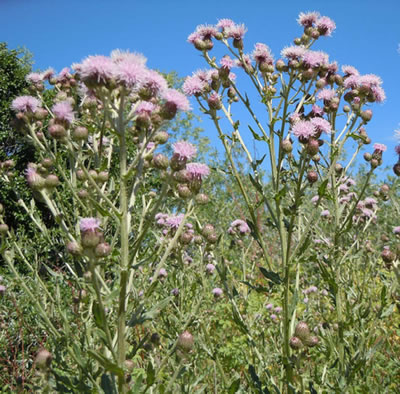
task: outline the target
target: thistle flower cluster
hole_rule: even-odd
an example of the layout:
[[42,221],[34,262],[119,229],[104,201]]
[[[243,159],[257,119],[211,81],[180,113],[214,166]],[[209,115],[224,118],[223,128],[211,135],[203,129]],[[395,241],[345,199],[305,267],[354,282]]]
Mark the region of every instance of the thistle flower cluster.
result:
[[248,225],[245,221],[240,219],[236,219],[231,223],[229,228],[228,229],[228,234],[233,235],[237,234],[238,235],[242,236],[250,233],[251,231]]
[[313,347],[318,345],[319,341],[318,337],[312,336],[309,328],[306,322],[299,322],[296,326],[294,336],[290,340],[290,345],[292,349],[297,350],[301,349],[304,346],[309,347]]

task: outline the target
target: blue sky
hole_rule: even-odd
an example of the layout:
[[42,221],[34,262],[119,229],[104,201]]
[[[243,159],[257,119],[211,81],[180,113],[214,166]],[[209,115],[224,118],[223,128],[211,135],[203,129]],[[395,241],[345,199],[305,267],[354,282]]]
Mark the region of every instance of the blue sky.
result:
[[[248,29],[244,43],[250,52],[255,42],[263,42],[270,46],[276,57],[284,46],[290,45],[294,37],[301,35],[301,30],[296,21],[299,12],[316,10],[336,21],[337,28],[331,38],[321,39],[315,48],[326,51],[332,60],[337,60],[340,65],[349,64],[359,69],[361,73],[375,73],[383,78],[387,99],[384,105],[373,105],[374,117],[367,129],[373,141],[387,144],[389,149],[385,156],[389,165],[395,161],[393,131],[400,126],[400,56],[398,49],[400,38],[400,2],[395,0],[325,1],[248,1],[204,0],[200,1],[164,0],[131,1],[125,0],[0,0],[0,40],[8,42],[10,48],[24,46],[33,53],[34,68],[45,69],[50,66],[59,71],[64,67],[80,61],[89,54],[109,54],[112,49],[118,48],[141,52],[148,58],[148,66],[165,71],[177,71],[180,76],[185,76],[206,65],[197,52],[185,40],[198,24],[213,23],[222,18],[230,18],[237,22],[245,23]],[[207,135],[212,138],[213,134],[206,121]]]

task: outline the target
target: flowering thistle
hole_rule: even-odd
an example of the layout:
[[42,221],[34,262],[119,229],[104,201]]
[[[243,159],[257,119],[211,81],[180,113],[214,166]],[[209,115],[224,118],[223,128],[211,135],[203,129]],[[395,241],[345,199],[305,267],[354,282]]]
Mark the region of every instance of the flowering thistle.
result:
[[57,119],[61,121],[64,121],[69,124],[73,122],[75,117],[74,114],[71,103],[67,100],[66,100],[55,104],[52,108],[52,110]]
[[326,119],[318,117],[315,117],[310,120],[317,132],[324,132],[328,134],[332,133],[331,132],[331,125]]
[[217,287],[218,288],[214,288],[212,291],[212,295],[213,294],[215,298],[219,298],[222,297],[223,293],[223,290],[222,289]]
[[205,164],[199,163],[188,163],[186,166],[186,170],[187,170],[192,179],[197,179],[201,180],[209,175],[210,171],[209,167]]
[[173,145],[174,154],[177,155],[180,160],[189,160],[193,158],[196,154],[197,152],[197,148],[192,144],[186,141],[179,141],[174,144]]
[[43,75],[39,73],[30,73],[25,77],[26,81],[33,84],[37,84],[43,82]]
[[124,86],[129,89],[133,89],[137,90],[141,88],[143,83],[146,81],[147,71],[143,65],[138,63],[127,60],[123,60],[116,65],[113,71],[114,76],[116,81]]
[[188,100],[185,95],[173,89],[168,89],[162,94],[162,98],[166,101],[166,106],[172,113],[174,110],[175,114],[177,110],[187,111],[190,109],[190,105]]
[[373,147],[374,149],[374,153],[382,153],[386,151],[387,150],[387,146],[383,144],[377,143],[375,143]]
[[82,233],[89,232],[94,232],[94,231],[99,229],[100,227],[100,220],[96,218],[91,217],[89,218],[82,218],[80,221],[80,229]]
[[250,233],[250,229],[247,223],[244,221],[240,219],[236,219],[231,223],[229,228],[228,231],[229,234],[232,234],[238,229],[241,235]]
[[252,54],[252,56],[256,63],[260,65],[261,63],[273,64],[273,60],[274,60],[270,49],[266,44],[260,43],[255,43],[255,48]]
[[117,66],[116,65],[111,58],[104,56],[88,56],[81,64],[73,66],[80,76],[83,82],[89,87],[95,87],[99,84],[106,84],[111,81],[114,75]]
[[320,15],[319,13],[314,11],[314,12],[303,13],[303,12],[300,13],[298,18],[297,21],[301,26],[308,27],[312,27],[314,23],[315,24],[318,19]]
[[297,137],[308,138],[315,135],[316,129],[314,125],[311,121],[306,121],[302,120],[295,123],[292,127],[292,133]]
[[332,100],[336,95],[336,91],[334,89],[326,88],[325,88],[318,93],[317,98],[321,100],[328,101]]
[[220,63],[222,68],[229,71],[231,69],[235,66],[235,63],[233,59],[232,59],[227,55],[226,55],[221,58]]
[[314,51],[308,50],[310,51],[305,52],[303,56],[303,63],[307,66],[312,68],[316,68],[321,67],[328,64],[329,60],[329,56],[325,53],[321,51]]
[[345,75],[346,76],[359,76],[359,72],[355,67],[348,65],[343,65],[342,67],[342,71]]
[[328,17],[324,16],[321,16],[316,22],[316,26],[320,34],[324,36],[331,36],[332,32],[336,29],[336,25],[335,22]]
[[26,178],[28,183],[31,188],[36,189],[42,189],[45,185],[45,179],[37,172],[36,167],[34,164],[30,163],[29,165],[28,163],[28,168],[26,170]]
[[234,24],[230,26],[228,26],[224,29],[224,33],[228,38],[232,38],[236,40],[241,40],[245,37],[244,36],[247,31],[247,29],[244,24]]
[[223,30],[230,27],[232,27],[236,24],[230,19],[220,19],[217,24],[217,28],[223,29]]
[[300,46],[291,46],[283,49],[281,52],[282,57],[286,58],[290,60],[298,60],[302,58],[306,52],[307,51],[304,47]]
[[180,225],[184,217],[184,215],[183,214],[180,214],[176,215],[171,215],[166,218],[165,219],[165,224],[169,227],[173,229],[177,229]]
[[11,108],[16,111],[26,113],[32,113],[36,111],[41,104],[41,102],[37,99],[31,96],[19,96],[12,101]]
[[207,84],[204,79],[203,79],[198,75],[194,75],[186,78],[182,88],[184,93],[189,96],[195,95],[196,96],[202,94],[207,86]]

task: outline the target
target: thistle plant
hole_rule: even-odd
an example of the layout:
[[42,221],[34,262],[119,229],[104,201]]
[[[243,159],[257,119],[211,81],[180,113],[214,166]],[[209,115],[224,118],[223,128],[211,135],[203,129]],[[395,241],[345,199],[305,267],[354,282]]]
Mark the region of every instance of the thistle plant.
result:
[[[256,43],[251,53],[246,53],[245,39],[246,27],[227,19],[220,20],[217,25],[200,25],[187,39],[202,55],[209,68],[197,71],[186,79],[183,89],[186,94],[194,97],[203,113],[211,118],[229,160],[229,170],[237,182],[247,208],[247,224],[262,253],[261,272],[270,284],[279,288],[282,308],[281,336],[277,341],[281,351],[282,376],[277,379],[270,376],[268,385],[278,388],[283,381],[286,392],[294,392],[299,388],[304,389],[296,351],[305,344],[310,347],[317,346],[319,341],[317,336],[311,338],[300,335],[299,316],[300,275],[305,273],[306,261],[311,255],[312,244],[325,220],[329,220],[329,246],[322,254],[313,256],[320,267],[319,276],[324,280],[335,307],[335,319],[338,329],[336,345],[338,376],[345,376],[351,362],[345,352],[347,329],[345,318],[346,295],[344,262],[360,245],[357,239],[351,241],[350,229],[357,225],[364,233],[373,220],[376,201],[365,199],[365,193],[374,170],[382,164],[382,154],[387,147],[377,143],[366,158],[370,165],[368,173],[355,194],[348,191],[351,184],[350,169],[364,145],[372,143],[365,128],[372,118],[371,104],[385,101],[381,78],[373,74],[361,75],[353,66],[343,66],[340,74],[338,63],[329,61],[329,54],[312,49],[318,40],[331,35],[337,26],[330,18],[313,12],[300,15],[298,21],[303,30],[302,37],[294,39],[294,46],[285,47],[281,52],[281,58],[275,60],[268,46],[263,43]],[[229,296],[238,323],[246,334],[259,365],[259,372],[268,368],[267,358],[257,346],[250,325],[237,307],[235,297],[232,292]],[[279,250],[277,258],[270,255],[265,231],[277,233],[279,241]],[[248,160],[248,174],[239,171],[233,153],[238,148]],[[247,78],[254,95],[245,93],[237,76],[232,72],[235,67],[240,68]],[[251,153],[248,136],[250,132],[258,149],[266,153],[260,158]],[[235,117],[235,109],[241,103],[249,114],[246,120]],[[212,55],[213,46],[218,44],[225,48],[226,54],[219,59]],[[261,211],[265,222],[260,225],[257,219]],[[346,389],[342,379],[336,382],[341,389]],[[350,159],[345,160],[345,148],[351,152]],[[315,195],[314,207],[306,202]],[[250,178],[252,189],[247,187]],[[224,273],[222,280],[229,280]]]

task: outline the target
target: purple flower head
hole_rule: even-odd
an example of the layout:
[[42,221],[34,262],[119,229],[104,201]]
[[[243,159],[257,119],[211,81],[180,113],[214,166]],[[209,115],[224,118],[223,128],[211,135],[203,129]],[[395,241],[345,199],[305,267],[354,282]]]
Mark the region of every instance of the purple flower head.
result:
[[235,63],[233,59],[232,59],[227,55],[225,55],[220,61],[222,68],[229,71],[230,70],[234,67],[235,67]]
[[[241,234],[247,234],[251,232],[251,231],[247,223],[244,221],[240,219],[235,219],[230,225],[230,229],[233,231],[235,228],[238,229]],[[229,230],[228,231],[230,234]]]
[[282,57],[283,57],[290,60],[297,60],[301,59],[306,52],[306,50],[304,47],[300,46],[291,46],[283,49],[281,52]]
[[116,64],[114,73],[116,81],[124,86],[129,89],[134,89],[136,90],[142,87],[142,85],[146,80],[147,74],[148,76],[148,71],[142,64],[130,61],[129,59],[125,59]]
[[387,150],[387,146],[383,144],[377,143],[376,142],[373,146],[373,147],[376,153],[377,152],[382,153],[386,151]]
[[142,84],[144,88],[148,90],[154,97],[158,94],[162,94],[164,91],[168,89],[168,85],[164,77],[159,73],[153,70],[146,70],[144,77],[144,80]]
[[324,109],[319,106],[314,104],[312,107],[312,111],[313,115],[319,116],[323,116],[324,114]]
[[123,51],[119,49],[116,49],[111,52],[110,56],[113,62],[115,63],[119,63],[123,61],[128,61],[132,63],[136,63],[144,66],[146,64],[147,60],[145,56],[139,53],[134,53],[127,51]]
[[190,109],[190,105],[188,100],[186,96],[176,90],[172,89],[168,89],[162,94],[162,98],[167,102],[167,104],[177,110],[187,111]]
[[331,125],[326,119],[318,117],[316,117],[311,119],[311,122],[315,128],[317,132],[324,132],[328,134],[332,133],[331,132]]
[[244,55],[243,55],[242,59],[237,59],[236,61],[236,65],[244,69],[250,69],[252,66],[251,62],[251,58],[250,55],[246,54]]
[[179,289],[177,288],[175,288],[171,290],[171,295],[176,296],[180,295],[179,294]]
[[70,72],[70,68],[66,67],[64,68],[63,68],[57,76],[56,78],[57,82],[63,82],[68,80],[71,76]]
[[315,197],[314,195],[311,199],[311,202],[315,204],[319,201],[319,197],[317,194]]
[[359,76],[359,72],[355,67],[348,65],[343,65],[342,67],[342,71],[345,75],[346,76]]
[[319,13],[314,11],[315,12],[309,12],[305,13],[301,12],[297,20],[300,25],[306,27],[312,27],[313,25],[318,19],[320,15]]
[[271,314],[270,317],[273,321],[277,320],[278,316],[274,314]]
[[339,69],[338,65],[336,61],[333,62],[326,65],[326,66],[328,74],[335,74],[338,70]]
[[215,268],[216,267],[212,264],[210,263],[206,265],[206,271],[208,274],[212,274],[214,272]]
[[397,235],[400,234],[400,226],[397,226],[393,228],[393,233]]
[[163,268],[162,268],[159,270],[158,277],[163,278],[167,277],[167,275],[168,275],[166,270]]
[[39,73],[30,73],[25,77],[26,81],[30,83],[35,84],[42,82],[43,82],[43,75]]
[[172,215],[168,216],[165,220],[165,224],[171,228],[176,229],[179,227],[184,217],[184,214],[180,214],[176,215]]
[[151,102],[145,101],[141,101],[137,106],[135,112],[139,115],[150,115],[157,110],[158,107],[154,104]]
[[202,40],[210,39],[219,33],[216,27],[212,25],[198,25],[196,29],[197,35],[198,33]]
[[155,146],[156,146],[154,142],[149,142],[146,146],[146,150],[149,151],[155,148]]
[[372,92],[375,99],[375,101],[380,103],[385,101],[386,97],[385,92],[382,87],[378,86],[373,86],[371,89]]
[[247,30],[247,29],[244,24],[235,24],[224,28],[224,33],[228,38],[232,38],[236,40],[242,40]]
[[280,313],[282,312],[282,307],[278,307],[280,306],[274,308],[275,313],[279,314]]
[[329,217],[330,215],[330,214],[329,210],[323,210],[321,213],[321,217]]
[[272,310],[273,308],[273,304],[270,303],[266,305],[266,309],[268,310]]
[[314,51],[308,50],[303,56],[303,61],[306,66],[313,68],[317,68],[328,64],[329,60],[329,56],[325,53],[321,51]]
[[340,186],[339,184],[338,190],[341,192],[345,192],[345,193],[349,191],[348,186],[345,184],[341,184]]
[[66,100],[55,104],[52,108],[52,111],[57,119],[64,121],[68,123],[72,123],[74,121],[75,117],[71,103],[67,100]]
[[348,77],[346,77],[343,83],[344,88],[347,89],[354,89],[358,87],[359,81],[359,75],[351,75]]
[[292,126],[292,133],[297,137],[310,138],[308,137],[314,136],[316,131],[315,127],[311,121],[307,121],[301,120],[297,122]]
[[255,48],[252,54],[253,59],[254,59],[257,64],[264,63],[273,64],[273,60],[274,60],[270,49],[266,44],[260,43],[255,43]]
[[206,73],[202,74],[200,69],[195,75],[195,73],[191,76],[187,77],[183,85],[183,91],[186,95],[190,96],[194,95],[198,95],[202,94],[204,90],[207,86],[207,82],[208,78],[206,77]]
[[83,82],[91,84],[108,83],[113,77],[116,69],[116,65],[111,58],[104,56],[97,55],[99,56],[90,56],[85,59],[81,64],[75,65],[74,69],[79,73]]
[[201,180],[205,178],[209,175],[210,171],[209,167],[205,164],[199,163],[189,163],[186,165],[186,169],[192,179],[197,180]]
[[212,291],[212,295],[213,294],[215,298],[219,298],[223,295],[223,291],[222,289],[217,287],[218,288],[214,288]]
[[360,76],[358,81],[360,86],[365,86],[370,88],[380,86],[382,83],[382,81],[380,77],[374,74],[368,74]]
[[335,96],[336,95],[336,91],[333,89],[329,88],[325,88],[318,93],[317,98],[321,100],[328,101],[332,100]]
[[50,68],[46,70],[42,73],[42,76],[43,80],[48,80],[53,77],[55,73],[54,69]]
[[190,143],[186,141],[179,141],[174,144],[173,145],[174,154],[178,155],[180,159],[185,160],[189,160],[191,159],[195,156],[197,152],[197,148],[193,145]]
[[321,16],[316,22],[316,26],[318,29],[321,35],[326,36],[331,36],[332,32],[336,29],[336,25],[335,22],[328,17],[324,16]]
[[217,24],[217,28],[224,29],[234,26],[236,24],[230,19],[220,19]]
[[41,102],[37,99],[31,96],[19,96],[12,101],[11,107],[14,111],[19,112],[35,112],[40,105],[41,105]]
[[82,218],[80,221],[80,231],[83,232],[93,232],[98,229],[99,229],[100,225],[100,220],[96,218],[91,218]]

